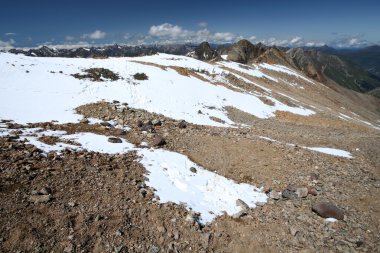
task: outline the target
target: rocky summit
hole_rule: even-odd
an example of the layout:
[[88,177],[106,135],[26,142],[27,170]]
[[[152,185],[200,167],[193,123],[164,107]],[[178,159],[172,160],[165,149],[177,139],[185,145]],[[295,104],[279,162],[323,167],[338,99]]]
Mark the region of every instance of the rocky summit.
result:
[[[56,49],[47,47],[0,52],[0,252],[293,252],[379,252],[380,211],[380,106],[374,82],[361,83],[359,76],[352,77],[356,86],[347,89],[339,82],[350,80],[333,77],[354,73],[341,57],[321,52],[253,44],[246,39],[233,44],[220,46],[204,42],[198,45],[126,46],[114,45],[94,48]],[[151,32],[167,32],[167,25]]]

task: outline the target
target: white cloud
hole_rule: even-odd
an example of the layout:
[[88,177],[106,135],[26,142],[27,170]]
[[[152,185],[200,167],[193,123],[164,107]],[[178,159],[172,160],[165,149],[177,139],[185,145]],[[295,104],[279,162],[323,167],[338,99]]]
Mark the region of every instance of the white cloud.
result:
[[17,33],[9,32],[4,34],[7,36],[15,36],[16,34]]
[[200,27],[207,27],[208,25],[208,23],[206,22],[199,22],[197,25]]
[[164,36],[171,37],[175,38],[181,36],[187,36],[185,35],[189,32],[188,31],[181,29],[183,28],[177,25],[173,25],[168,23],[165,23],[160,25],[154,26],[156,25],[151,26],[149,30],[149,35],[156,36]]
[[101,39],[105,38],[106,34],[106,33],[100,30],[97,30],[92,33],[88,34],[84,34],[80,37],[83,39],[87,38],[94,39]]
[[4,41],[0,40],[0,50],[8,50],[14,48],[15,40],[11,39],[7,41]]
[[302,37],[298,36],[295,37],[290,40],[290,44],[298,44],[302,42]]
[[166,43],[198,43],[204,41],[215,43],[224,43],[233,42],[240,38],[238,35],[230,32],[212,32],[205,28],[200,30],[188,30],[184,29],[180,26],[166,23],[159,25],[154,25],[150,27],[148,34],[157,40],[153,42]]
[[356,34],[352,35],[339,35],[339,37],[332,41],[330,43],[331,46],[339,48],[356,48],[368,46],[372,45],[374,44],[370,42],[365,39],[363,34]]

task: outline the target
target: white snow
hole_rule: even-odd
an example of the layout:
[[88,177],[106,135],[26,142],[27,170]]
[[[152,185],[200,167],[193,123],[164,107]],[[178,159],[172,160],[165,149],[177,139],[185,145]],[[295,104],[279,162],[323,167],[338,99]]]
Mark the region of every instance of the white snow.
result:
[[92,133],[77,133],[75,134],[62,136],[62,138],[80,143],[83,148],[90,151],[98,152],[102,153],[113,154],[122,153],[130,151],[134,148],[134,145],[123,140],[122,139],[122,143],[111,143],[107,141],[109,137]]
[[[350,152],[339,149],[334,148],[322,147],[315,147],[299,146],[297,145],[299,147],[314,151],[316,151],[322,153],[336,156],[340,157],[349,158],[353,158],[351,153]],[[262,136],[258,136],[258,135],[255,137],[273,142],[274,142],[294,147],[296,144],[290,143],[285,143],[268,137]]]
[[326,218],[325,221],[327,223],[333,223],[339,221],[337,219],[333,218]]
[[[143,149],[139,152],[143,157],[141,162],[149,172],[147,184],[156,189],[156,193],[160,196],[160,202],[164,203],[170,201],[178,204],[184,203],[195,212],[201,213],[201,223],[211,222],[217,216],[221,215],[226,211],[230,216],[240,211],[240,207],[236,206],[236,200],[241,199],[252,208],[256,207],[256,202],[266,202],[267,198],[266,194],[260,189],[248,184],[238,184],[231,180],[212,172],[206,170],[192,162],[184,155],[163,150],[155,150],[153,153],[151,150]],[[190,171],[191,166],[196,169],[196,174]]]
[[[265,105],[256,95],[234,91],[225,87],[213,85],[194,77],[183,76],[171,69],[163,70],[156,67],[133,62],[135,60],[141,60],[158,63],[162,65],[172,65],[203,69],[215,73],[224,73],[220,67],[190,58],[182,56],[181,57],[162,54],[151,56],[131,58],[87,59],[26,57],[26,56],[3,53],[0,56],[0,118],[11,118],[17,123],[40,122],[56,120],[60,123],[75,122],[80,120],[81,116],[74,113],[73,109],[81,105],[102,100],[128,102],[130,107],[141,109],[161,114],[178,120],[182,119],[195,124],[218,126],[231,126],[235,123],[227,117],[224,107],[231,106],[260,118],[273,117],[276,110],[287,111],[305,116],[315,114],[311,110],[301,107],[295,109],[275,100],[275,106]],[[126,79],[115,81],[96,82],[76,79],[70,75],[92,67],[102,67],[110,69]],[[131,83],[127,80],[137,72],[145,72],[150,79]],[[210,115],[224,120],[226,124],[212,121]],[[14,68],[10,63],[18,63]],[[209,109],[212,105],[216,110]],[[198,114],[199,109],[204,114]],[[63,74],[58,73],[63,70]]]
[[296,76],[296,77],[304,80],[310,83],[314,84],[314,82],[292,70],[286,67],[281,65],[275,64],[261,63],[263,64],[259,64],[259,67],[262,68],[268,69],[274,71],[285,73],[289,75],[291,75]]
[[352,156],[350,152],[338,149],[333,148],[319,147],[304,147],[304,148],[315,151],[331,155],[348,158],[352,158]]
[[258,78],[266,78],[272,81],[277,82],[279,81],[275,78],[265,74],[258,69],[258,68],[253,65],[245,65],[234,62],[228,61],[223,61],[218,63],[219,64],[226,67],[237,71],[240,72],[251,75]]

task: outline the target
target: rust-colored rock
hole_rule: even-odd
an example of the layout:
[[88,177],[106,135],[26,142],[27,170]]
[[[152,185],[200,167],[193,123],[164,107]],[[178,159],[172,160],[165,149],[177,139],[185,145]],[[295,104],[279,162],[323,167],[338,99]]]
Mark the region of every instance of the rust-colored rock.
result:
[[344,216],[344,211],[331,202],[322,201],[313,205],[312,210],[322,217],[327,218],[334,218],[339,220],[343,220]]

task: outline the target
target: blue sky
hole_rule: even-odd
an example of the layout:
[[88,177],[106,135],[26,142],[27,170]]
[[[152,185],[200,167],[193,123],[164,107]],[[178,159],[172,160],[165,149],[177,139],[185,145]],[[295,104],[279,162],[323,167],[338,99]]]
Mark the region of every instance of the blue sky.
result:
[[327,44],[336,47],[359,47],[375,44],[380,44],[380,1],[365,0],[357,1],[335,1],[331,0],[307,1],[292,0],[288,1],[177,1],[135,1],[117,1],[113,0],[103,1],[71,1],[24,1],[4,2],[0,9],[0,48],[21,47],[33,47],[45,44],[65,47],[86,46],[118,43],[123,44],[182,43],[190,42],[197,43],[205,40],[216,43],[223,43],[234,42],[243,38],[248,39],[255,43],[262,42],[272,45],[287,46],[310,46]]

